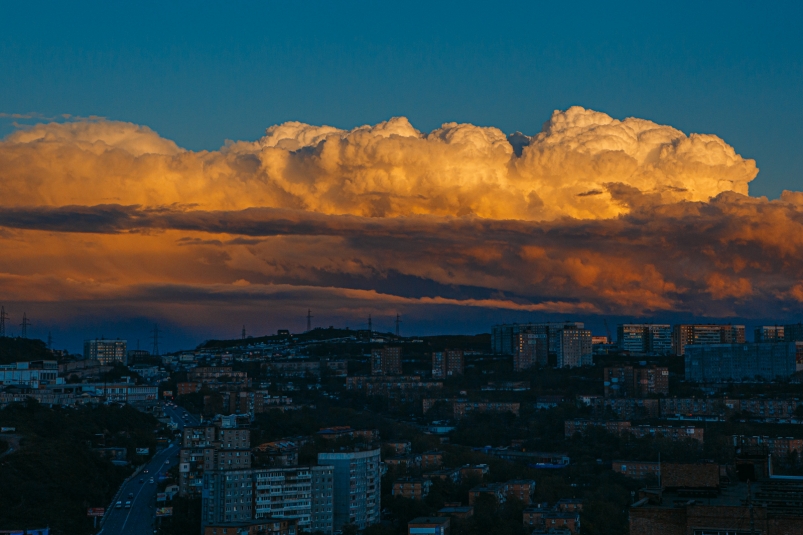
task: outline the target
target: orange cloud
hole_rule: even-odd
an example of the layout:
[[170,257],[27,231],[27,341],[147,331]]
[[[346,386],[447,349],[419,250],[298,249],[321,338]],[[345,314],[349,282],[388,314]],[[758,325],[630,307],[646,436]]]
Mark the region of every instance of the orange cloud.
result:
[[[749,197],[746,190],[758,169],[716,136],[689,134],[637,118],[619,121],[592,110],[575,108],[554,113],[538,135],[505,135],[497,129],[450,123],[426,135],[401,118],[348,131],[291,122],[270,128],[259,141],[230,143],[214,152],[189,152],[145,127],[101,120],[39,125],[12,134],[0,143],[0,295],[14,302],[39,302],[61,315],[92,309],[125,315],[163,315],[184,323],[201,322],[224,310],[258,311],[267,305],[298,308],[300,299],[323,303],[334,313],[447,307],[574,314],[652,315],[672,311],[701,316],[759,316],[792,310],[800,302],[803,255],[803,194],[787,191],[778,201]],[[56,303],[72,303],[59,312]]]

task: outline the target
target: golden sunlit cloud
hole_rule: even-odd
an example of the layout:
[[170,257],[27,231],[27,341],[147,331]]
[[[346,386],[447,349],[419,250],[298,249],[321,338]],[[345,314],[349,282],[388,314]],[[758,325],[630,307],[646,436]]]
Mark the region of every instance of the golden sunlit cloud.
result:
[[416,130],[404,117],[347,131],[296,123],[272,126],[259,141],[228,143],[218,151],[188,152],[144,126],[101,120],[41,124],[12,133],[0,145],[0,294],[13,302],[65,303],[88,314],[164,315],[180,323],[201,323],[222,310],[316,302],[333,314],[352,315],[375,309],[400,310],[450,306],[567,314],[651,315],[671,311],[714,317],[744,317],[796,313],[803,298],[803,193],[787,192],[778,201],[748,197],[748,185],[758,172],[754,161],[742,158],[718,136],[685,133],[641,119],[616,120],[602,113],[576,107],[554,113],[537,135],[506,134],[495,128],[449,123],[427,134]]

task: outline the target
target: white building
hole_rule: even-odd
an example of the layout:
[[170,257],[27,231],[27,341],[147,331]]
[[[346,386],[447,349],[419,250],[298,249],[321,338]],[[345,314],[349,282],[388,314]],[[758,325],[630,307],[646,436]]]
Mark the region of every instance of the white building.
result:
[[258,520],[271,517],[278,518],[298,518],[298,528],[305,531],[321,531],[332,534],[333,508],[333,470],[331,466],[305,467],[282,467],[255,469],[253,474],[254,488],[254,519]]
[[58,365],[56,361],[32,361],[30,362],[20,362],[4,365],[0,365],[0,385],[8,385],[23,386],[31,388],[36,388],[51,384],[63,384],[63,379],[58,377]]

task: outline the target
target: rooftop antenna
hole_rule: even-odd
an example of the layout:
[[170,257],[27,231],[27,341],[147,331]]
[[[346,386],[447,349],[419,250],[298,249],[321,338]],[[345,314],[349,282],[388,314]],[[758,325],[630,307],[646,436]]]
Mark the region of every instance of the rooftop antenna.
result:
[[5,337],[6,335],[5,324],[5,320],[9,318],[3,306],[0,306],[0,337]]
[[400,316],[397,312],[396,317],[395,323],[396,331],[396,336],[399,337],[400,337],[400,327],[401,319],[400,321]]
[[311,324],[312,326],[311,321],[313,317],[311,314],[311,310],[309,309],[308,308],[308,313],[306,317],[307,319],[307,332],[311,331],[312,329]]
[[27,338],[27,329],[29,325],[30,327],[30,322],[27,318],[27,317],[26,313],[23,313],[23,319],[21,325],[20,323],[21,329],[21,337],[23,338]]
[[372,333],[373,331],[372,328],[372,319],[370,314],[369,312],[368,321],[369,333],[373,334]]
[[245,324],[244,326],[243,324],[242,331],[241,335],[243,340],[246,338],[246,331]]
[[158,324],[154,324],[154,327],[152,333],[153,348],[152,355],[159,356],[159,331]]

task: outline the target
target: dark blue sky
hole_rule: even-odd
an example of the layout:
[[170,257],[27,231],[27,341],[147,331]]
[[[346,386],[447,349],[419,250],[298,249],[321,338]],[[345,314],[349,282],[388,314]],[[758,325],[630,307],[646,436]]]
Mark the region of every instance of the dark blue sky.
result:
[[[750,193],[777,197],[783,189],[800,189],[803,130],[803,4],[796,2],[619,2],[615,8],[600,2],[508,3],[452,2],[233,2],[105,2],[6,2],[0,5],[0,113],[96,115],[147,125],[190,149],[216,149],[227,139],[255,139],[269,126],[289,119],[348,128],[405,114],[418,129],[429,130],[447,121],[468,122],[535,134],[553,110],[577,104],[621,117],[638,116],[686,131],[718,134],[746,157],[755,158],[761,171]],[[0,119],[0,135],[12,131],[12,119]]]

